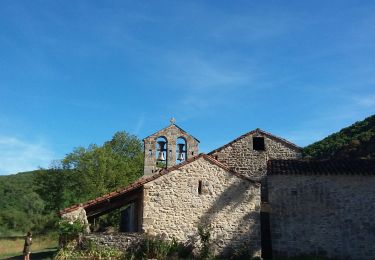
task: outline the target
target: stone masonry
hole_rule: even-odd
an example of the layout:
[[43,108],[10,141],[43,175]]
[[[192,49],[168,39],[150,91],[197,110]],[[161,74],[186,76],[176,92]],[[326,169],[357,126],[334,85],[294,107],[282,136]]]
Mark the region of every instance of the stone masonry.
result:
[[[267,161],[271,159],[297,159],[301,157],[301,153],[300,148],[292,144],[287,141],[267,133],[259,129],[257,129],[240,137],[224,146],[208,153],[213,157],[226,165],[232,170],[250,177],[254,177],[260,179],[266,174],[267,168]],[[253,149],[253,137],[263,137],[265,144],[265,151],[258,151]]]
[[84,237],[85,241],[90,241],[95,244],[101,247],[107,247],[116,248],[124,252],[128,251],[133,252],[137,251],[144,238],[144,235],[139,233],[113,233],[109,234],[101,233],[92,233]]
[[374,190],[375,184],[375,176],[347,175],[294,175],[289,174],[285,175],[272,175],[268,176],[269,199],[271,210],[270,218],[271,228],[272,246],[275,253],[281,255],[295,256],[303,254],[320,255],[341,259],[374,259],[375,253],[375,194]]
[[170,239],[175,238],[180,241],[196,240],[199,226],[210,227],[212,238],[216,252],[225,254],[234,249],[247,249],[259,257],[261,248],[260,241],[260,183],[242,178],[202,157],[197,159],[170,172],[144,185],[143,231],[151,235],[162,235]]
[[144,145],[145,156],[144,167],[144,175],[151,175],[157,172],[160,168],[156,167],[156,158],[157,138],[161,137],[165,138],[167,142],[167,146],[166,147],[167,151],[166,158],[167,156],[166,166],[167,168],[176,165],[176,159],[177,139],[181,137],[181,138],[185,139],[187,147],[186,156],[185,160],[198,155],[199,149],[198,150],[199,141],[195,138],[176,125],[171,123],[171,125],[143,139]]
[[85,209],[83,207],[79,207],[73,211],[66,213],[62,215],[62,218],[70,222],[71,223],[76,222],[74,221],[79,220],[85,227],[85,231],[86,233],[90,233],[90,230],[88,220],[87,218]]

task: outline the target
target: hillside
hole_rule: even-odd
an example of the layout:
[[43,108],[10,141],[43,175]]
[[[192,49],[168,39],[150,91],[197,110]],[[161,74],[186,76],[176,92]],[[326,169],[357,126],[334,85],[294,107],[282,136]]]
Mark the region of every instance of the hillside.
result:
[[338,132],[330,135],[322,140],[314,143],[308,146],[303,149],[304,156],[310,156],[317,159],[330,159],[335,158],[339,159],[348,158],[375,158],[375,115],[373,115],[362,121],[359,121],[348,127],[344,128]]
[[44,202],[35,191],[34,180],[37,171],[30,172],[26,172],[5,176],[0,176],[0,236],[6,236],[16,234],[23,233],[31,229],[40,229],[44,222],[46,221],[42,219],[42,215],[44,208]]
[[[0,237],[4,236],[23,235],[30,230],[36,233],[48,232],[56,228],[56,221],[58,220],[57,211],[72,204],[83,202],[127,185],[141,176],[143,168],[143,154],[142,143],[137,137],[124,132],[116,132],[110,140],[101,145],[93,144],[86,148],[79,147],[65,157],[56,168],[38,170],[36,171],[19,173],[14,175],[0,176]],[[111,217],[107,217],[106,222],[110,224]]]

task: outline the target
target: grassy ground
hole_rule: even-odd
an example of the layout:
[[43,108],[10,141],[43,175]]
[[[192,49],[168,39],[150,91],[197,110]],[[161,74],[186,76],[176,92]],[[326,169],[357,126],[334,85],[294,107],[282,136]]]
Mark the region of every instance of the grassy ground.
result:
[[[33,237],[31,249],[31,259],[47,259],[51,257],[56,250],[58,244],[58,240],[57,235],[53,234],[47,235],[34,235]],[[22,256],[23,247],[24,243],[24,237],[8,237],[6,238],[0,238],[0,259],[19,259],[19,256]]]

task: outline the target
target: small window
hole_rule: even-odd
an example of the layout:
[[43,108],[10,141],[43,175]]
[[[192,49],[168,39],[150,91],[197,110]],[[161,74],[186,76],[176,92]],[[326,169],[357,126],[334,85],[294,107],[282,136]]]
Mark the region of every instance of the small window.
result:
[[253,150],[260,151],[264,151],[265,149],[265,144],[264,137],[253,137]]
[[198,194],[201,195],[202,193],[202,181],[200,180],[198,184]]

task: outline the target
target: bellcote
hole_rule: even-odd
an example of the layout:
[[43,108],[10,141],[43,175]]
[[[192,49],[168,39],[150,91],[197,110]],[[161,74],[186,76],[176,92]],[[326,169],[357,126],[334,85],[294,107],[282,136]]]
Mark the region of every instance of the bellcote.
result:
[[143,139],[144,145],[144,175],[152,175],[162,169],[170,167],[180,163],[194,156],[198,155],[199,151],[198,144],[199,146],[199,140],[194,137],[175,124],[175,120],[172,118],[169,126]]

